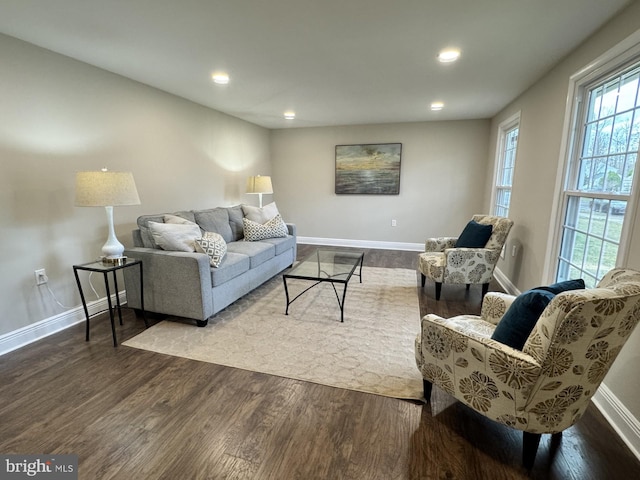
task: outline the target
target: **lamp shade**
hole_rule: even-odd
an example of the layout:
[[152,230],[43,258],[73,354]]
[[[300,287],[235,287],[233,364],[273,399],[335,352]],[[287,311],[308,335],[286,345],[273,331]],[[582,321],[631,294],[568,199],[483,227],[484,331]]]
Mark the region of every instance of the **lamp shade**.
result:
[[133,176],[131,172],[95,171],[88,171],[86,172],[77,172],[76,177],[76,190],[75,205],[87,207],[92,206],[108,206],[139,205],[140,201]]
[[247,186],[246,193],[253,194],[269,194],[273,193],[273,190],[270,176],[262,176],[258,175],[247,178]]

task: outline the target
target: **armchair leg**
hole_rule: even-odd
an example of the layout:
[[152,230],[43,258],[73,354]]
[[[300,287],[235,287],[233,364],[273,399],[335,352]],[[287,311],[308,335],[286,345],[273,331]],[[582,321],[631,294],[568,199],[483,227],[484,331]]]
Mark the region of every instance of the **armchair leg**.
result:
[[523,432],[523,458],[522,462],[526,470],[531,470],[534,464],[535,459],[537,452],[538,446],[541,438],[541,434],[530,433],[528,432]]
[[425,275],[421,273],[421,286],[424,287],[425,285],[426,277]]
[[487,293],[489,288],[489,283],[486,283],[482,285],[482,300]]
[[431,394],[432,390],[432,383],[427,380],[423,379],[423,386],[424,396],[427,403],[431,402],[430,401]]
[[436,282],[435,285],[435,297],[438,302],[440,299],[441,291],[442,287],[442,283],[438,282]]

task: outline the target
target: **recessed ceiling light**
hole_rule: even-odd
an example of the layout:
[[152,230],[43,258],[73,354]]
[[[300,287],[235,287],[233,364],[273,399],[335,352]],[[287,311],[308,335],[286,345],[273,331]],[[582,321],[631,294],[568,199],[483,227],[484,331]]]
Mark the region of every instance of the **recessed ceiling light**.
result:
[[229,83],[229,75],[225,73],[215,73],[211,75],[214,82],[214,83],[222,85],[225,85]]
[[288,120],[292,120],[295,119],[296,113],[292,111],[286,111],[288,112],[284,112],[284,118]]
[[442,102],[433,102],[430,107],[432,111],[439,111],[443,109],[444,107],[444,103]]
[[460,56],[461,52],[457,49],[447,49],[440,51],[437,57],[441,63],[448,63],[455,62]]

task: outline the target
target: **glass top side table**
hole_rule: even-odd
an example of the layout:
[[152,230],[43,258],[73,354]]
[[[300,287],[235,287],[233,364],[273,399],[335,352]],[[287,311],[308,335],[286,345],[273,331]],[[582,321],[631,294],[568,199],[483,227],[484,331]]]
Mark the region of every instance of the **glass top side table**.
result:
[[83,271],[94,272],[103,274],[110,317],[114,347],[118,347],[115,326],[114,306],[112,305],[108,274],[112,273],[116,299],[116,306],[119,318],[120,325],[123,325],[116,272],[123,269],[131,267],[138,266],[140,274],[140,280],[141,310],[146,329],[148,325],[144,308],[143,274],[142,261],[134,258],[128,258],[124,263],[117,265],[105,264],[101,261],[95,261],[77,265],[73,265],[74,274],[81,298],[86,319],[86,341],[89,341],[90,335],[90,318],[78,271]]

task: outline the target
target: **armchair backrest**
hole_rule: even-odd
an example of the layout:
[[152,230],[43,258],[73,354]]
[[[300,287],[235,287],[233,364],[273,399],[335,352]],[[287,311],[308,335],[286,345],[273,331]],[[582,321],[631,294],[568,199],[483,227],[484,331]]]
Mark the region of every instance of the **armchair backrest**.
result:
[[640,272],[620,268],[609,271],[600,282],[598,288],[565,292],[556,296],[545,309],[524,346],[523,352],[535,358],[542,366],[541,374],[531,390],[526,408],[535,419],[542,429],[560,431],[574,424],[582,415],[592,397],[639,320],[640,316]]
[[493,228],[491,236],[484,248],[500,251],[503,247],[513,223],[509,218],[482,214],[476,214],[471,218],[475,221],[482,224],[491,224]]

